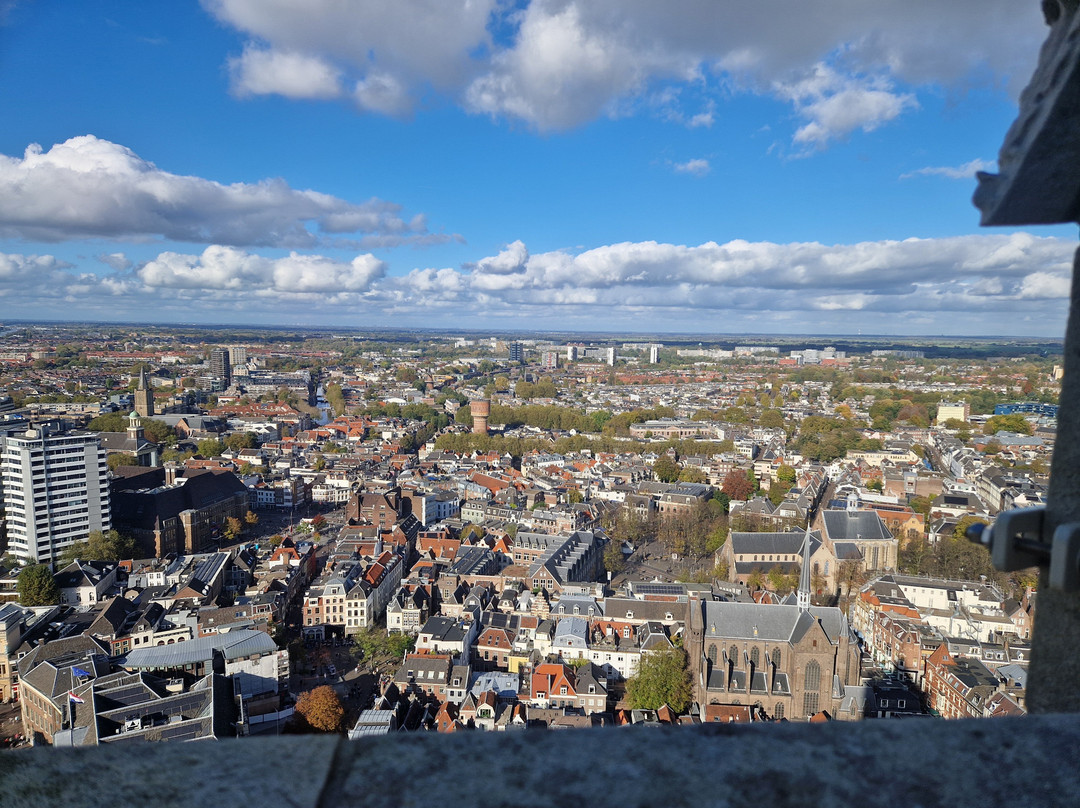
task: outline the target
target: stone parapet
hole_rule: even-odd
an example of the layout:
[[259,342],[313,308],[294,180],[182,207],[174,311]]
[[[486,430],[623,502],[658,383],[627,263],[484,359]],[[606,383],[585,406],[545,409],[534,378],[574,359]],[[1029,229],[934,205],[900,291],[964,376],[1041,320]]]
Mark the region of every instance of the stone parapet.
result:
[[1080,716],[1042,715],[1023,718],[960,721],[884,720],[856,724],[716,725],[687,728],[619,728],[549,732],[402,734],[356,741],[320,736],[289,736],[180,744],[120,745],[78,750],[41,748],[0,753],[0,781],[5,808],[84,804],[91,794],[109,793],[126,805],[186,808],[196,805],[287,805],[317,808],[440,805],[465,806],[618,806],[860,806],[875,804],[916,807],[978,804],[982,808],[1071,804],[1080,792],[1080,771],[1072,753],[1080,747]]

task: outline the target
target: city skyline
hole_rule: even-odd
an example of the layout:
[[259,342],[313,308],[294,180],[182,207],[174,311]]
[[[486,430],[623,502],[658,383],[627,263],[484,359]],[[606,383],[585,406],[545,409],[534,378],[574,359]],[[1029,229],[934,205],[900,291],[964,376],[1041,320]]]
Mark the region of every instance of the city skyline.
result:
[[181,8],[0,1],[0,292],[7,318],[376,327],[698,333],[1062,336],[1075,235],[1072,227],[981,230],[970,198],[975,170],[990,170],[1046,30],[1036,3],[883,3],[870,10],[822,0],[797,9],[766,3],[732,12],[717,4],[682,1],[659,13],[648,3],[521,2],[314,4],[210,0]]

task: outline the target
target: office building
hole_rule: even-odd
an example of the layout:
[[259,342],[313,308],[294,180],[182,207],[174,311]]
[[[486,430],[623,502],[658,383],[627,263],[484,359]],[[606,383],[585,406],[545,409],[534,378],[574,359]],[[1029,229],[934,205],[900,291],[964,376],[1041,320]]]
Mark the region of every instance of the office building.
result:
[[96,433],[68,431],[58,424],[44,424],[19,433],[8,434],[0,439],[0,469],[3,481],[3,504],[7,517],[8,553],[33,563],[54,563],[66,548],[85,539],[91,531],[112,529],[106,454]]

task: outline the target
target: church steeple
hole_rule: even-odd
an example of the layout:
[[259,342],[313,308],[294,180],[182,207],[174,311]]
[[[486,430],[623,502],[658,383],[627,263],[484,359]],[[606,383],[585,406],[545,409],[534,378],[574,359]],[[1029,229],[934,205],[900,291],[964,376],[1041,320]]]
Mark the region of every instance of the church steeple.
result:
[[135,404],[135,411],[142,417],[151,417],[155,414],[153,397],[153,393],[148,382],[145,365],[140,367],[138,384],[134,394]]
[[811,531],[808,523],[806,529],[802,550],[802,562],[799,586],[797,594],[797,605],[801,611],[808,611],[810,606],[811,590],[810,558],[811,552]]

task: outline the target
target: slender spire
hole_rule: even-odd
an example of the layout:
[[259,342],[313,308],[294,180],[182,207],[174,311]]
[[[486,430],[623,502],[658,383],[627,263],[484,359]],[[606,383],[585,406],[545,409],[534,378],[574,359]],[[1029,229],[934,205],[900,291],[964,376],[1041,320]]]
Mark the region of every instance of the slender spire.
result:
[[809,524],[808,522],[806,529],[802,551],[802,565],[800,573],[800,581],[797,596],[797,605],[801,611],[808,611],[810,605],[811,589],[810,561],[811,549],[811,533]]

